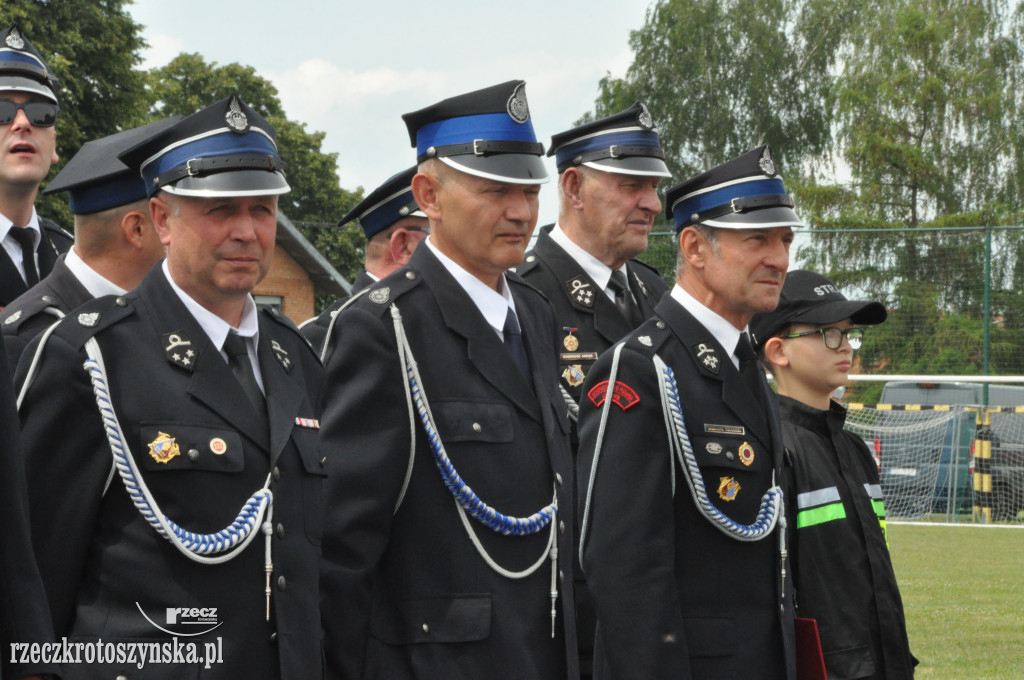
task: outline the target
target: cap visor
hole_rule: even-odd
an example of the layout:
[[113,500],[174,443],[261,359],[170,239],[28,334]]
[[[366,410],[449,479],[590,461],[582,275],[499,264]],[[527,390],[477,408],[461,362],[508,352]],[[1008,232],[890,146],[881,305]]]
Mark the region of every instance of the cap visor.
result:
[[497,154],[489,156],[462,155],[451,157],[441,157],[440,160],[451,167],[471,175],[502,182],[518,184],[542,184],[550,180],[545,164],[541,157],[529,154]]
[[25,77],[9,75],[0,76],[0,91],[7,91],[30,92],[43,96],[54,103],[58,103],[56,96],[49,87],[38,81]]
[[822,305],[791,318],[788,323],[805,323],[818,325],[838,322],[848,318],[855,324],[876,325],[885,321],[887,317],[887,311],[883,305],[877,302],[851,301],[836,300]]
[[607,172],[630,175],[645,176],[672,177],[664,161],[654,157],[632,156],[618,159],[605,159],[583,163],[586,166],[596,170]]
[[291,190],[282,173],[263,170],[234,170],[197,177],[186,177],[170,185],[166,185],[161,189],[176,195],[199,197],[217,197],[275,195],[287,193]]
[[712,227],[731,229],[756,229],[790,227],[805,227],[804,223],[800,220],[792,209],[784,206],[778,206],[739,213],[729,213],[711,220],[701,222]]

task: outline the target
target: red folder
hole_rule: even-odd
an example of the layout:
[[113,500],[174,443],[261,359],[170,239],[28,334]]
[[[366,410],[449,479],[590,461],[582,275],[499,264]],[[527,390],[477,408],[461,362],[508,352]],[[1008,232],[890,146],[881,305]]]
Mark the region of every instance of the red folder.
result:
[[797,662],[797,680],[827,680],[827,676],[817,623],[814,618],[795,617],[796,648]]

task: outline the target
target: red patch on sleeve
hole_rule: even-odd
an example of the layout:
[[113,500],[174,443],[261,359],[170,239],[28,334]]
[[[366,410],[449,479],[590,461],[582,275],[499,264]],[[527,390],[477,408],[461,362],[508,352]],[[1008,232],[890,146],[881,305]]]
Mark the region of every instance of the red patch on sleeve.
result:
[[[612,401],[624,411],[637,404],[640,400],[638,395],[635,390],[624,383],[620,381],[616,381],[613,390],[612,397]],[[600,408],[604,403],[608,388],[608,381],[605,380],[590,389],[587,396],[596,407]]]

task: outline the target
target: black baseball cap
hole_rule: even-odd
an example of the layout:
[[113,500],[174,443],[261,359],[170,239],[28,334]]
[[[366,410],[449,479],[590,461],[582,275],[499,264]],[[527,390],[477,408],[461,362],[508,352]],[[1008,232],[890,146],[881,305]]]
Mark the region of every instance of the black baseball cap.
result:
[[852,301],[847,299],[833,282],[826,277],[808,270],[795,270],[787,274],[778,305],[775,310],[755,315],[749,325],[754,345],[758,348],[787,325],[798,323],[818,325],[834,323],[850,318],[855,325],[875,325],[884,322],[887,317],[887,310],[881,303],[874,301]]

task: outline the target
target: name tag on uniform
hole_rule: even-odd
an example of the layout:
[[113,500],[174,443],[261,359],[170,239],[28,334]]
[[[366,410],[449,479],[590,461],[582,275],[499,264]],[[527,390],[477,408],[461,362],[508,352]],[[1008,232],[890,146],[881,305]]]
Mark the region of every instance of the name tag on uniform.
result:
[[295,421],[295,425],[299,427],[316,430],[320,429],[320,425],[317,419],[308,418],[296,417]]
[[740,436],[745,435],[745,428],[742,426],[711,424],[704,423],[704,427],[705,433],[710,433],[734,435]]

